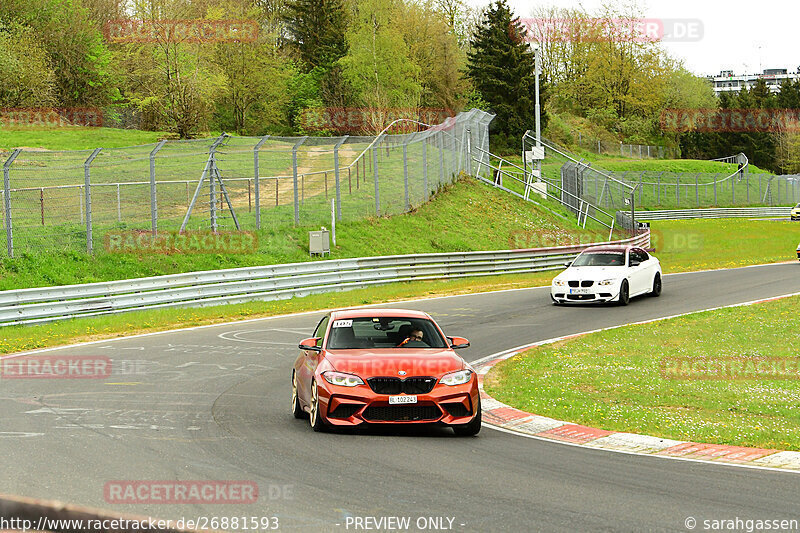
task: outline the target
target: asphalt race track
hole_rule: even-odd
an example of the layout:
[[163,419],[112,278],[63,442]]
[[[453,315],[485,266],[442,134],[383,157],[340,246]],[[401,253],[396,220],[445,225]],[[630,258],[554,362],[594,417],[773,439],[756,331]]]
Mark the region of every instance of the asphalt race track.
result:
[[[157,334],[63,349],[50,354],[97,355],[113,358],[115,374],[107,379],[2,380],[2,417],[0,424],[1,492],[172,519],[207,516],[278,516],[282,531],[356,531],[347,517],[410,517],[413,531],[418,518],[449,517],[453,531],[687,531],[685,520],[691,516],[699,522],[714,519],[800,519],[800,474],[615,453],[526,438],[485,428],[477,438],[458,438],[444,428],[378,430],[317,434],[290,413],[290,369],[298,341],[310,335],[322,312]],[[662,298],[637,298],[627,307],[554,307],[545,288],[443,298],[388,306],[420,309],[430,312],[448,334],[467,336],[473,347],[460,352],[470,361],[527,343],[586,330],[800,291],[800,263],[769,266],[666,276]],[[111,480],[247,480],[259,483],[260,497],[256,504],[174,505],[161,504],[111,505],[104,500],[104,485]]]

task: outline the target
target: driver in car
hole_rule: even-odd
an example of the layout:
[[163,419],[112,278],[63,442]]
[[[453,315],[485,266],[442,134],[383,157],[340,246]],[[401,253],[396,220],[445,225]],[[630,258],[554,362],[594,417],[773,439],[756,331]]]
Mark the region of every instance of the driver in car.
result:
[[414,328],[409,331],[407,337],[396,347],[401,347],[412,341],[423,341],[423,333],[419,328]]

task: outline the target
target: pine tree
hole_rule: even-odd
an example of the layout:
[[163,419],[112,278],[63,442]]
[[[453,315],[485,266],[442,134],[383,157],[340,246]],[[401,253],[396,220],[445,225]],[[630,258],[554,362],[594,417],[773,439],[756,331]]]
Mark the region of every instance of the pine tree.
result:
[[347,27],[347,19],[345,9],[342,0],[290,0],[287,5],[284,18],[291,41],[298,50],[306,72],[318,67],[328,70],[338,60],[346,54],[348,49],[345,34]]
[[[483,100],[489,104],[489,110],[497,115],[491,125],[495,142],[506,150],[516,147],[527,129],[533,129],[535,122],[535,104],[534,55],[524,38],[525,32],[518,18],[514,17],[506,0],[497,0],[485,10],[471,42],[472,51],[468,55],[467,74]],[[543,104],[544,98],[544,76],[542,76],[540,90]],[[547,122],[546,114],[542,112],[541,122],[544,129]]]

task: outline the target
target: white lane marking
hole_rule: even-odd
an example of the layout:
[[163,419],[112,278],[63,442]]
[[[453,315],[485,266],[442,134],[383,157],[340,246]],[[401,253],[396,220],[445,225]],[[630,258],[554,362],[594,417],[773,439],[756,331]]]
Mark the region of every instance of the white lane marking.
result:
[[[331,311],[356,308],[385,306],[389,304],[412,303],[475,296],[498,294],[508,292],[531,291],[539,291],[550,290],[550,286],[528,287],[451,295],[440,296],[416,299],[401,300],[373,304],[325,309],[241,320],[224,322],[184,328],[179,328],[119,337],[111,339],[106,339],[20,352],[0,357],[1,360],[65,349],[154,336],[179,332],[185,332],[211,328],[288,318],[310,315],[320,315]],[[693,274],[705,272],[721,272],[748,268],[778,266],[793,263],[793,260],[782,263],[772,263],[701,271],[666,274],[664,276],[672,276],[686,274]]]
[[291,343],[274,341],[256,340],[252,340],[238,337],[242,334],[253,333],[258,333],[258,331],[248,330],[235,330],[233,331],[225,332],[218,335],[217,337],[225,340],[259,344],[270,344],[283,345],[296,346],[296,343]]
[[44,436],[44,433],[22,432],[0,432],[0,437],[14,437],[27,438],[31,437]]

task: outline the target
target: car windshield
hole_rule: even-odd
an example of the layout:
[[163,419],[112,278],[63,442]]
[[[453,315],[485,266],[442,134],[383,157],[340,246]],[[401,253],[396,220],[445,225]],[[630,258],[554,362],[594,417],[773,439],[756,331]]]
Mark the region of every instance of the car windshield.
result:
[[597,251],[595,252],[584,252],[578,256],[571,266],[577,267],[586,266],[625,266],[625,256],[624,252]]
[[406,349],[411,348],[447,348],[447,343],[431,320],[402,317],[359,317],[357,318],[335,320],[331,328],[327,348],[332,350],[341,349],[388,348]]

